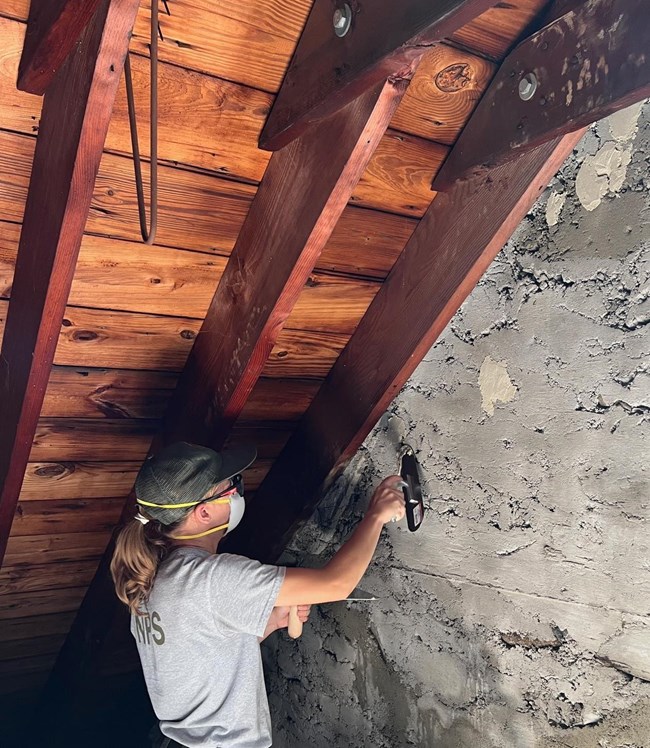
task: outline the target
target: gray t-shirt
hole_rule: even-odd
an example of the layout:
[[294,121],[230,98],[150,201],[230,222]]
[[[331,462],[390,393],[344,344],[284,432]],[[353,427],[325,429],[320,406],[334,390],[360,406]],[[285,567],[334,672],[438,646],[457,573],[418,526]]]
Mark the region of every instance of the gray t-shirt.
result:
[[271,744],[271,726],[258,638],[263,635],[285,575],[285,568],[265,565],[240,556],[225,554],[212,554],[196,547],[180,547],[173,550],[160,566],[147,604],[143,606],[144,616],[131,616],[131,631],[136,641],[150,697],[163,734],[190,748],[268,748]]

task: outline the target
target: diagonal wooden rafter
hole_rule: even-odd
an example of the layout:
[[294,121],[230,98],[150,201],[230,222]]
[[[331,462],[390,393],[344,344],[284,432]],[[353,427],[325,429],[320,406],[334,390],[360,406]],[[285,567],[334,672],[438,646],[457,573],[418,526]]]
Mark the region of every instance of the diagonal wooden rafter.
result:
[[169,406],[164,422],[162,441],[166,443],[180,439],[215,445],[221,445],[242,409],[263,368],[284,324],[380,140],[383,136],[407,86],[407,80],[379,84],[272,156],[200,330]]
[[10,301],[0,356],[0,424],[0,564],[4,553],[50,372],[111,113],[139,0],[102,0],[97,12],[83,34],[80,44],[54,79],[45,96],[26,205]]
[[[421,57],[432,44],[450,35],[495,4],[495,0],[386,0],[374,0],[371,5],[355,0],[315,0],[304,30],[260,139],[260,147],[270,150],[277,150],[293,140],[312,123],[336,111],[368,89],[389,78],[410,78]],[[335,19],[344,24],[349,13],[350,29],[342,36],[336,36]]]
[[586,125],[624,107],[650,96],[650,27],[646,0],[575,0],[569,9],[565,3],[555,10],[563,14],[520,43],[505,60],[433,183],[435,190],[449,189],[457,179],[482,172],[513,159],[551,137]]
[[79,40],[83,31],[91,20],[102,0],[31,0],[26,36],[18,73],[17,87],[21,90],[40,95],[44,94],[57,71],[63,64]]
[[298,525],[310,516],[324,488],[351,457],[450,320],[582,135],[582,131],[551,141],[521,156],[518,160],[491,171],[488,177],[458,183],[447,193],[439,194],[428,210],[290,440],[255,495],[252,506],[224,549],[270,562],[275,561]]

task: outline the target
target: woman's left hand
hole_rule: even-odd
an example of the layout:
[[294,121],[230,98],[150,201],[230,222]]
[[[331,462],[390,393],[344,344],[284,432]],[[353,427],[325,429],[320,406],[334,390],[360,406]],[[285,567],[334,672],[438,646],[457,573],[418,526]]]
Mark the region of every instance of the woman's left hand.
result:
[[[276,629],[284,628],[288,627],[290,606],[279,606],[274,608],[270,619],[275,619]],[[307,622],[310,614],[311,605],[299,605],[297,607],[299,620],[303,623]]]

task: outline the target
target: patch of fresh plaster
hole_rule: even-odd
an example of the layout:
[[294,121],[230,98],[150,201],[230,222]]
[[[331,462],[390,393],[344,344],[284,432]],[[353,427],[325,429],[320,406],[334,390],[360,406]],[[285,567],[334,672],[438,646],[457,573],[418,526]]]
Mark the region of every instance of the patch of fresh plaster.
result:
[[558,222],[562,209],[566,201],[566,193],[560,193],[553,191],[549,197],[546,206],[546,220],[549,227],[555,226]]
[[[615,113],[605,120],[611,138],[604,141],[596,153],[585,158],[578,171],[575,185],[576,193],[583,207],[589,211],[595,210],[606,195],[618,193],[623,186],[632,155],[633,140],[638,128],[638,120],[641,112],[642,102]],[[604,129],[601,122],[600,133]]]
[[499,362],[493,360],[490,356],[486,356],[481,366],[478,381],[482,398],[481,408],[491,417],[494,413],[494,407],[497,402],[507,403],[512,401],[515,397],[517,391],[508,374],[506,362],[503,361]]

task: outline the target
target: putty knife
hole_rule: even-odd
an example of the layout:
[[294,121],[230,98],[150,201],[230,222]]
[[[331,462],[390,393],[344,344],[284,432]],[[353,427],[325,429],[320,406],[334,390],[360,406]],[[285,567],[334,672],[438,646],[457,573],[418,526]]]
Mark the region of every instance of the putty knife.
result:
[[424,506],[421,485],[418,470],[418,464],[416,459],[414,450],[409,445],[404,445],[401,451],[401,455],[400,474],[402,478],[402,486],[405,500],[407,521],[408,527],[411,532],[418,530],[422,523],[424,516]]

